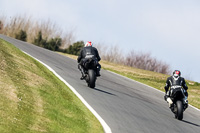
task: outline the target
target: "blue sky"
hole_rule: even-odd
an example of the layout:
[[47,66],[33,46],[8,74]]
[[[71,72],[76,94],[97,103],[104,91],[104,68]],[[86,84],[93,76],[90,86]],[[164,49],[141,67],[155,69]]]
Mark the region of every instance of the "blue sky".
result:
[[200,1],[198,0],[122,0],[36,0],[32,1],[24,0],[0,0],[0,13],[10,16],[14,16],[17,14],[22,14],[31,15],[37,19],[49,19],[58,24],[63,30],[73,30],[77,41],[81,40],[85,41],[90,40],[96,43],[101,43],[105,45],[117,45],[122,49],[124,54],[132,50],[146,52],[150,52],[152,56],[167,63],[174,69],[178,69],[182,71],[182,76],[195,81],[200,82],[200,64],[199,60],[200,56],[200,36]]

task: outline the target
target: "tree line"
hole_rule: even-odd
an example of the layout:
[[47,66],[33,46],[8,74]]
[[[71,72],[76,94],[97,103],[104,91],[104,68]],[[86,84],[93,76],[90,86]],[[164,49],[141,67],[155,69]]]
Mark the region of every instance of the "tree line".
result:
[[19,40],[25,41],[44,48],[54,51],[60,51],[66,53],[77,55],[79,54],[80,49],[84,46],[84,42],[80,41],[73,43],[74,38],[72,30],[66,33],[54,23],[48,20],[49,21],[34,21],[31,17],[21,16],[16,16],[9,18],[6,17],[1,14],[0,17],[0,34],[2,34],[15,38]]
[[[62,30],[58,28],[55,24],[53,24],[49,21],[40,23],[32,21],[30,18],[16,17],[15,17],[9,21],[6,21],[5,17],[0,16],[0,34],[4,34],[11,37],[24,41],[26,41],[33,44],[53,51],[59,51],[61,52],[75,55],[79,55],[80,51],[84,46],[84,42],[82,41],[73,42],[73,33],[71,32],[68,34],[62,35]],[[157,72],[165,74],[169,74],[171,70],[169,65],[152,57],[150,53],[135,52],[134,50],[130,51],[127,55],[121,54],[123,53],[117,46],[105,47],[104,46],[106,45],[96,44],[95,45],[99,51],[100,55],[104,61],[105,60],[111,62],[141,69]],[[107,45],[105,46],[109,46],[111,45]]]

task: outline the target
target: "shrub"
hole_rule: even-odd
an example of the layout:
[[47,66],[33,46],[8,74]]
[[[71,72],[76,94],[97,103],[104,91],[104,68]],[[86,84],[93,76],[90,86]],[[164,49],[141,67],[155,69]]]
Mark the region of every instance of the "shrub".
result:
[[3,27],[3,23],[0,19],[0,33],[2,33]]
[[45,42],[42,37],[42,33],[43,32],[39,31],[37,36],[38,37],[34,38],[34,40],[33,44],[43,47],[44,44],[43,43]]
[[74,44],[69,46],[65,51],[66,53],[75,55],[79,55],[80,54],[80,50],[84,47],[84,42],[83,41],[79,41],[75,43]]
[[50,50],[57,51],[58,51],[60,46],[61,46],[62,42],[62,39],[60,38],[52,38],[47,42],[47,46],[43,46],[46,48]]
[[48,41],[47,39],[43,39],[42,33],[43,32],[39,31],[37,37],[36,39],[35,37],[33,44],[37,45],[38,46],[43,47],[50,50],[54,51],[58,51],[60,46],[61,46],[62,42],[62,39],[57,37],[58,38],[52,38]]
[[200,83],[196,82],[193,84],[196,86],[200,86]]
[[17,34],[15,36],[16,39],[24,41],[27,41],[27,35],[26,31],[22,30],[19,30],[21,31]]

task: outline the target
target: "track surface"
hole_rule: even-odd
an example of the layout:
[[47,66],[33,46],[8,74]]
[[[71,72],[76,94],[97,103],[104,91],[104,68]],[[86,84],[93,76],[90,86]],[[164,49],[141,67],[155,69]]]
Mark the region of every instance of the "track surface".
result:
[[0,34],[0,38],[1,38],[13,44],[17,47],[48,65],[53,69],[82,95],[83,97],[96,111],[105,121],[109,126],[113,133],[200,133],[200,111],[190,107],[184,112],[184,116],[183,121],[179,121],[175,119],[171,111],[169,110],[168,105],[163,99],[164,94],[156,90],[136,82],[123,77],[101,69],[101,77],[97,79],[96,85],[96,89],[91,89],[87,87],[85,81],[80,81],[79,79],[81,75],[77,67],[77,63],[76,61],[48,50],[14,39],[1,35]]

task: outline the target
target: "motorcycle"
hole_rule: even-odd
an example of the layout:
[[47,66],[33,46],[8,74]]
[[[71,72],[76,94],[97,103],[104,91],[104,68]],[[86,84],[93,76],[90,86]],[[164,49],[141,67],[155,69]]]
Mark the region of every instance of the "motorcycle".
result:
[[184,92],[183,88],[179,87],[177,88],[175,88],[171,90],[171,93],[169,98],[167,98],[167,102],[171,105],[170,108],[171,110],[174,114],[176,119],[181,120],[183,119],[183,113],[186,109],[188,106],[188,102],[184,94]]
[[93,88],[95,87],[95,83],[97,78],[96,73],[97,69],[98,61],[92,58],[88,58],[90,59],[86,59],[84,62],[83,66],[85,71],[84,70],[85,74],[85,81],[87,82],[88,86],[88,87]]

